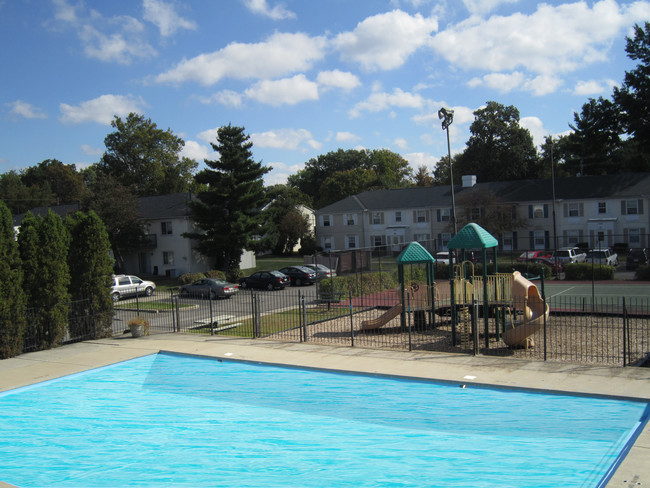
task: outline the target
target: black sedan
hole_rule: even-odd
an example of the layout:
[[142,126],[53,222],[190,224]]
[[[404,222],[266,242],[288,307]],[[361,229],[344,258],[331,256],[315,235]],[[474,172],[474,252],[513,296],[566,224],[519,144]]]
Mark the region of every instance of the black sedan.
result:
[[258,271],[247,277],[240,280],[240,284],[241,288],[258,288],[270,290],[277,289],[283,289],[290,284],[290,278],[278,271]]
[[227,282],[219,279],[204,278],[196,281],[190,284],[182,285],[179,290],[179,292],[182,296],[205,297],[209,297],[210,299],[221,298],[229,298],[239,291],[239,285]]
[[312,284],[317,281],[317,273],[313,270],[309,268],[302,266],[291,266],[280,269],[280,272],[288,276],[290,278],[292,286],[298,286]]

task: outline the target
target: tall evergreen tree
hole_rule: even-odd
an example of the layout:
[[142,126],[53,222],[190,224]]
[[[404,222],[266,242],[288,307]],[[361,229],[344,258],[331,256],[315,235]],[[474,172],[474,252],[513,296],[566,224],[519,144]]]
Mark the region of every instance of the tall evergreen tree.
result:
[[262,220],[261,210],[269,201],[262,177],[272,169],[252,160],[252,144],[242,128],[229,125],[218,128],[217,137],[218,144],[211,143],[213,149],[221,155],[217,161],[205,161],[208,168],[196,174],[196,182],[208,188],[197,194],[198,200],[190,203],[196,226],[204,232],[187,233],[183,236],[198,240],[198,249],[203,255],[215,259],[215,266],[232,277],[236,275],[243,250],[251,247],[251,237],[258,233]]
[[74,303],[80,303],[82,307],[78,307],[74,314],[78,319],[70,324],[72,335],[78,335],[87,334],[93,315],[95,320],[94,326],[97,337],[107,337],[111,335],[113,304],[110,294],[110,288],[113,269],[113,261],[109,254],[111,248],[105,225],[95,212],[91,211],[87,214],[79,212],[66,218],[66,225],[71,237],[68,262],[71,276],[70,292]]
[[23,220],[18,238],[24,276],[24,287],[29,303],[33,304],[34,312],[28,331],[30,337],[39,349],[45,349],[58,344],[65,334],[69,316],[70,300],[68,289],[70,282],[68,263],[69,234],[61,218],[50,210],[44,218],[37,218],[28,213]]
[[5,203],[0,200],[0,360],[21,354],[23,350],[24,337],[26,322],[26,303],[22,285],[22,272],[17,244],[15,239],[11,213]]

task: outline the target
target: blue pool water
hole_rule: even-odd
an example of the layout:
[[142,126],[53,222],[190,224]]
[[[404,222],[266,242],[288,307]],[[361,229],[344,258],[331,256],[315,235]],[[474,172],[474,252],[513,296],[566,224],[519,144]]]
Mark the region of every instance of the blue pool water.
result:
[[0,394],[0,480],[22,487],[138,486],[317,487],[348,486],[568,487],[599,486],[648,419],[648,403],[642,402],[454,385],[433,382],[279,367],[171,354],[158,354]]

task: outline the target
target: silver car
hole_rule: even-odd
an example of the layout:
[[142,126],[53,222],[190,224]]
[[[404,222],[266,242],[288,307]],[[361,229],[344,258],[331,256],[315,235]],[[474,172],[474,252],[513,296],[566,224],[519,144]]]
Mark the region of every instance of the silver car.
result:
[[111,290],[111,295],[114,301],[118,301],[122,298],[142,295],[149,296],[153,295],[156,286],[154,282],[140,279],[139,277],[131,275],[113,275],[113,284]]
[[179,290],[179,293],[183,296],[210,297],[210,299],[223,298],[229,298],[239,291],[239,285],[235,284],[219,279],[207,278],[203,278],[189,284],[182,285]]

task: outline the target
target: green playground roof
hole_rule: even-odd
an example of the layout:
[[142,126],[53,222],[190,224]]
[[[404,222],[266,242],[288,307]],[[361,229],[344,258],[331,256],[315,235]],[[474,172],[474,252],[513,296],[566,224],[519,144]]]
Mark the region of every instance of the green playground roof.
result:
[[398,256],[396,260],[398,264],[421,263],[433,263],[436,261],[433,257],[422,245],[417,242],[411,242],[406,246]]
[[447,245],[448,249],[479,249],[490,248],[498,246],[498,241],[488,232],[476,223],[470,223],[465,226],[451,239]]

